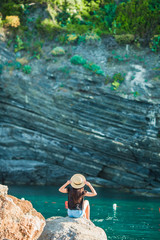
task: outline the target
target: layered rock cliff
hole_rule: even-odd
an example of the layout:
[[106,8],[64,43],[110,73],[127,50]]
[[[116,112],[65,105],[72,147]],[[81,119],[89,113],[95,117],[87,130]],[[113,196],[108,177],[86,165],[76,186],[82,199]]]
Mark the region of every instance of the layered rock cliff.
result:
[[[135,53],[133,49],[130,50],[130,59],[124,60],[123,64],[114,60],[113,48],[119,50],[113,39],[105,40],[97,47],[90,45],[65,46],[66,55],[54,58],[50,53],[53,47],[47,44],[43,46],[44,56],[39,60],[35,59],[29,60],[23,51],[19,53],[18,57],[27,59],[32,68],[32,72],[28,75],[17,69],[10,64],[16,62],[17,55],[7,48],[3,41],[0,46],[1,56],[1,62],[4,66],[1,76],[0,89],[0,182],[9,184],[13,183],[42,184],[51,184],[63,181],[76,172],[80,172],[90,177],[91,180],[109,187],[136,189],[146,189],[147,193],[160,193],[160,129],[160,116],[159,91],[160,81],[155,79],[159,72],[158,68],[159,64],[158,56],[148,52],[148,50],[139,51],[139,58],[145,55],[145,63],[133,58]],[[106,85],[106,78],[85,70],[82,66],[72,65],[69,57],[76,54],[80,54],[85,58],[100,65],[106,74],[112,75],[117,72],[124,71],[126,75],[125,80],[117,91],[111,90],[111,84]],[[126,50],[121,47],[121,54]]]

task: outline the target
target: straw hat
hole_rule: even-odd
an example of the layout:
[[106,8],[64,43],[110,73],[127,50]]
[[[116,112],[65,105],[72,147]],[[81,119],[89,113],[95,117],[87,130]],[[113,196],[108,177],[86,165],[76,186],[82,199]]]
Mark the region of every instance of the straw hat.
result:
[[84,187],[86,179],[82,174],[76,174],[72,176],[71,181],[71,186],[76,189],[78,189]]

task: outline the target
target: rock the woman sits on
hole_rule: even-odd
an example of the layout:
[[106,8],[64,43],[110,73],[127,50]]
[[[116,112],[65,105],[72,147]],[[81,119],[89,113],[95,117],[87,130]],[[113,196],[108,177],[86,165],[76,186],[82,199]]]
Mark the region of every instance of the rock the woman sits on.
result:
[[[71,180],[69,180],[63,185],[59,188],[59,191],[63,193],[68,193],[68,215],[69,217],[78,218],[85,216],[88,219],[90,219],[90,207],[89,202],[88,200],[84,200],[84,197],[92,197],[97,195],[96,191],[95,190],[92,185],[88,182],[86,180],[84,176],[80,174],[76,174],[72,176]],[[91,192],[84,190],[84,186],[86,185],[90,188]],[[72,186],[67,186],[70,184]]]

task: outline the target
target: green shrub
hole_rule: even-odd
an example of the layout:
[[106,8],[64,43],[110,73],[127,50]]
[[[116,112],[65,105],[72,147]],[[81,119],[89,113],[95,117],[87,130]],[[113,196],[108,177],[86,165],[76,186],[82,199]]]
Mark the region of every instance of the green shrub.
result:
[[156,52],[160,51],[160,35],[155,35],[151,40],[150,46],[152,51],[155,52]]
[[113,80],[115,81],[119,81],[121,84],[124,80],[124,78],[121,73],[117,73],[113,75]]
[[84,33],[88,32],[92,30],[92,27],[89,25],[84,24],[80,24],[74,23],[75,24],[70,23],[66,25],[67,32],[68,31],[76,34],[86,34]]
[[56,47],[51,51],[52,55],[57,56],[61,56],[65,54],[65,50],[61,47]]
[[80,65],[84,65],[86,62],[86,60],[82,57],[78,55],[74,55],[70,60],[72,64]]
[[112,80],[113,81],[111,85],[112,85],[112,89],[115,90],[117,90],[122,82],[124,81],[124,77],[121,73],[117,73],[113,75]]
[[27,65],[24,65],[23,69],[22,69],[25,74],[30,74],[32,69],[31,70],[31,66]]
[[104,72],[102,71],[101,67],[93,63],[89,62],[85,64],[84,67],[85,68],[97,74],[102,75],[104,76]]
[[74,33],[70,33],[72,34],[61,34],[57,37],[57,41],[58,41],[63,44],[65,43],[70,44],[76,43],[79,37],[80,36]]
[[92,32],[88,32],[85,34],[78,34],[74,33],[70,34],[62,34],[57,37],[57,40],[62,43],[66,43],[69,44],[85,42],[89,44],[94,44],[100,42],[101,39],[96,33]]
[[106,4],[101,10],[102,14],[101,12],[102,17],[102,21],[104,22],[105,27],[109,28],[108,29],[112,27],[112,23],[116,15],[116,11],[117,5],[114,3],[108,3],[110,4]]
[[11,0],[10,1],[6,1],[6,3],[3,3],[1,6],[1,12],[4,20],[6,16],[19,16],[21,19],[23,14],[23,9],[21,4],[14,3],[16,2]]
[[36,22],[36,26],[39,32],[44,35],[48,37],[49,39],[53,39],[53,37],[54,37],[59,33],[65,30],[61,28],[63,27],[60,26],[51,19],[46,18],[46,20],[45,18],[42,22],[39,18]]
[[28,49],[33,55],[33,53],[36,54],[41,54],[42,53],[42,49],[44,42],[43,40],[39,40],[35,41],[32,41],[30,45],[29,44],[29,49]]
[[159,12],[160,8],[160,1],[158,0],[150,0],[149,3],[149,7],[152,12],[153,10],[153,12],[158,10]]
[[16,38],[16,43],[14,47],[14,51],[17,52],[21,50],[25,49],[24,43],[22,39],[17,35]]
[[119,35],[114,35],[114,36],[116,40],[119,44],[130,44],[134,42],[134,38],[135,38],[133,34],[123,34]]
[[[150,6],[151,0],[139,0],[141,1],[136,0],[132,0],[125,3],[124,2],[118,5],[116,13],[115,21],[116,23],[116,34],[121,34],[128,33],[132,34],[145,38],[149,40],[153,34],[160,20],[160,16],[159,11],[156,7],[154,11],[152,11]],[[113,22],[112,25],[113,27]]]
[[67,34],[67,43],[75,43],[77,41],[78,37],[78,35],[73,33],[71,34]]
[[69,75],[71,71],[71,69],[67,66],[62,67],[58,68],[58,71],[62,72],[64,74]]
[[78,55],[74,55],[76,56],[73,56],[70,60],[72,64],[83,65],[83,67],[97,74],[104,76],[104,73],[100,66],[97,65],[91,62],[87,62],[85,59]]

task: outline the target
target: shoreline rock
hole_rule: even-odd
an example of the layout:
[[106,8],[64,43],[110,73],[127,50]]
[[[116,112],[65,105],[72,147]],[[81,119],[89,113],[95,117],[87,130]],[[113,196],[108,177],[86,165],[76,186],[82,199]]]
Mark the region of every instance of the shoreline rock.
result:
[[67,217],[52,217],[46,220],[46,225],[42,234],[38,240],[88,240],[107,240],[107,237],[103,229],[94,225],[91,221],[84,218],[80,218],[76,219]]
[[21,200],[13,196],[7,194],[8,188],[7,186],[1,185],[0,186],[0,239],[19,240],[37,240],[40,235],[42,232],[45,225],[45,220],[43,216],[33,208],[32,203],[26,200]]

